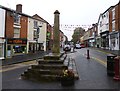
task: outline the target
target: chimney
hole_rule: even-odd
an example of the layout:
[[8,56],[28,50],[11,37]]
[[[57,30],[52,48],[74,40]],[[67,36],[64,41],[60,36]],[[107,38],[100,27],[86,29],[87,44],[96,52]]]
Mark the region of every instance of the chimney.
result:
[[17,4],[16,7],[16,11],[20,13],[22,13],[22,4]]

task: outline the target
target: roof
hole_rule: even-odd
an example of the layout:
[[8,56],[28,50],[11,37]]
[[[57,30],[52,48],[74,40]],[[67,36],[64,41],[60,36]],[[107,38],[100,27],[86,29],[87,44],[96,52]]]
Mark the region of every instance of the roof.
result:
[[49,23],[37,14],[33,15],[32,17],[36,19],[41,20],[49,24]]
[[111,6],[106,10],[102,13],[100,13],[98,20],[97,24],[98,22],[99,24],[100,17],[108,11],[116,6],[117,4],[113,6]]

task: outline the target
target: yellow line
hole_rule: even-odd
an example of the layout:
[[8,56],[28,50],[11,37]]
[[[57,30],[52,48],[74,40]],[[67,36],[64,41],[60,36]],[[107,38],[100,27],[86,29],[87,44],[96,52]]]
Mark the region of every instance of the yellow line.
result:
[[25,65],[23,66],[18,66],[10,68],[0,70],[0,72],[4,72],[16,69],[21,67],[25,67]]
[[[18,63],[20,64],[15,64],[4,66],[2,66],[2,69],[0,66],[0,73],[3,72],[9,71],[12,70],[23,67],[28,66],[32,64],[36,64],[36,62],[34,61],[27,61],[29,62]],[[11,67],[8,67],[9,66]],[[7,67],[7,68],[6,69],[6,67]]]
[[107,67],[107,62],[106,62],[94,57],[91,58],[98,62],[102,64],[103,66]]
[[96,51],[106,54],[110,54],[110,52],[103,51],[101,50],[95,49]]

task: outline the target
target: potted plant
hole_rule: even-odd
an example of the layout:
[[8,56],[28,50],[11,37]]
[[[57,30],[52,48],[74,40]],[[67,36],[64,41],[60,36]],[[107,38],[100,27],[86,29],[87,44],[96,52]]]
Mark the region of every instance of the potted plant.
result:
[[64,86],[69,86],[74,85],[74,74],[72,70],[63,70],[63,73],[61,77],[61,85]]

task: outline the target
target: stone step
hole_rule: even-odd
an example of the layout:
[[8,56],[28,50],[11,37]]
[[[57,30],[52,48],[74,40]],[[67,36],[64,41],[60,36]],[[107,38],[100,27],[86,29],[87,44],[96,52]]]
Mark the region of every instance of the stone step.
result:
[[58,81],[62,78],[61,77],[60,75],[56,75],[44,74],[34,74],[27,72],[28,73],[21,74],[21,78],[23,79],[27,79],[37,81]]
[[63,70],[58,69],[60,70],[52,69],[53,70],[47,69],[29,69],[28,72],[35,74],[39,74],[40,75],[44,74],[57,75],[62,75],[63,74]]
[[38,64],[63,64],[64,61],[58,60],[47,60],[39,59],[38,62]]
[[34,69],[67,69],[69,67],[62,64],[40,64],[38,65],[31,65],[31,68]]
[[61,77],[62,76],[56,75],[41,75],[41,79],[44,79],[44,81],[60,81]]
[[60,54],[51,54],[53,53],[46,55],[42,58],[45,60],[60,60]]

